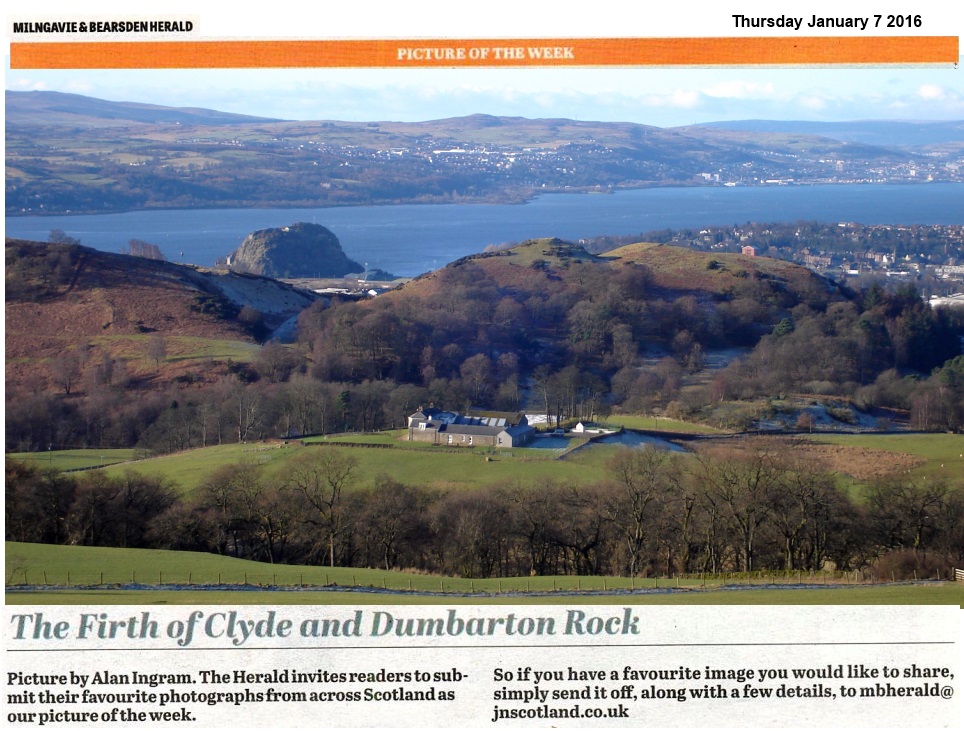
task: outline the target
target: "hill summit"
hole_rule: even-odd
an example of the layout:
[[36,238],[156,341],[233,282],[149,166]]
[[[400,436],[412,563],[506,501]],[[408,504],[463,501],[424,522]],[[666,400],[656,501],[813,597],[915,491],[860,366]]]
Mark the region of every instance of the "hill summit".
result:
[[289,226],[259,230],[248,235],[239,247],[226,260],[232,270],[277,278],[326,277],[340,277],[350,273],[363,272],[366,267],[346,257],[337,237],[329,230],[323,226],[311,223],[296,223]]

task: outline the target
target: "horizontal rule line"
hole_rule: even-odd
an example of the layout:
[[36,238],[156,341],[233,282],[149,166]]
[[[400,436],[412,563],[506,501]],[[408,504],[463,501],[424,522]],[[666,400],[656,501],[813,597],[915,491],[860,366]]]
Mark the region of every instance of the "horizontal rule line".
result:
[[454,39],[147,41],[22,42],[14,38],[10,44],[10,69],[175,68],[458,67],[569,66],[647,66],[956,64],[960,58],[958,36],[893,36],[781,37]]
[[258,647],[202,647],[176,648],[172,647],[158,648],[141,647],[125,648],[54,648],[50,649],[6,648],[7,653],[26,652],[145,652],[171,651],[175,652],[194,651],[258,651],[353,650],[454,650],[477,649],[578,649],[583,648],[602,649],[677,647],[786,647],[791,646],[814,647],[865,646],[869,647],[892,646],[932,646],[955,645],[955,641],[895,641],[891,642],[825,642],[821,643],[807,642],[769,643],[659,643],[603,644],[589,645],[585,644],[471,645],[430,645],[312,646]]

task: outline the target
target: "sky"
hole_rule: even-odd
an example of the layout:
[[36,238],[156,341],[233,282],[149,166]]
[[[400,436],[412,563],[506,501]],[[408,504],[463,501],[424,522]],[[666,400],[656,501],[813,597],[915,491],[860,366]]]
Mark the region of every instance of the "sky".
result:
[[118,101],[193,107],[293,120],[416,121],[483,113],[503,116],[552,117],[605,121],[626,121],[663,127],[735,119],[770,119],[836,121],[865,119],[964,120],[964,74],[958,69],[791,69],[422,69],[361,69],[149,71],[7,71],[7,90],[56,90]]
[[[82,94],[110,100],[193,107],[293,120],[416,121],[482,113],[497,115],[633,122],[664,127],[734,119],[763,119],[837,121],[867,119],[964,120],[964,71],[959,67],[898,68],[671,68],[350,69],[146,70],[20,70],[10,71],[8,56],[5,78],[7,90],[51,90]],[[449,5],[437,3],[365,3],[372,13],[308,16],[282,0],[275,0],[276,13],[258,17],[216,14],[196,2],[183,5],[206,37],[561,37],[572,36],[633,37],[785,34],[780,31],[734,31],[733,11],[770,17],[792,12],[807,19],[816,12],[837,17],[869,13],[866,2],[813,0],[806,11],[755,0],[712,4],[713,11],[695,12],[693,5],[660,11],[665,15],[635,14],[636,23],[618,15],[616,0],[594,0],[595,14],[578,18],[531,13],[516,2],[489,0],[484,7],[505,12],[479,13],[469,25],[454,21]],[[913,8],[923,19],[917,34],[952,35],[964,30],[964,13],[936,0],[918,0]],[[69,16],[70,5],[50,0],[37,0],[38,7],[64,8],[57,17]],[[166,16],[177,16],[179,0],[169,0],[163,7]],[[110,0],[92,0],[97,5],[112,7]],[[399,14],[400,7],[424,12]]]

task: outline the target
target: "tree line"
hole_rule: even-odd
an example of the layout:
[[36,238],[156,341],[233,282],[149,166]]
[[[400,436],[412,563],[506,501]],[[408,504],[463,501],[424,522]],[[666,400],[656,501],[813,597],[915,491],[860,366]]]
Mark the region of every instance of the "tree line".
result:
[[270,473],[259,463],[243,462],[218,468],[195,490],[184,494],[169,482],[129,471],[117,476],[95,471],[72,475],[8,459],[6,466],[6,539],[61,544],[193,550],[274,563],[364,567],[420,571],[475,578],[538,575],[588,575],[655,576],[732,571],[791,571],[872,569],[894,575],[919,571],[931,576],[964,559],[964,491],[940,481],[903,476],[875,479],[856,500],[814,461],[752,441],[746,448],[716,448],[689,455],[647,448],[620,450],[609,460],[606,479],[591,484],[545,481],[445,490],[404,483],[389,475],[363,476],[359,461],[344,448],[308,446],[286,462],[283,474]]

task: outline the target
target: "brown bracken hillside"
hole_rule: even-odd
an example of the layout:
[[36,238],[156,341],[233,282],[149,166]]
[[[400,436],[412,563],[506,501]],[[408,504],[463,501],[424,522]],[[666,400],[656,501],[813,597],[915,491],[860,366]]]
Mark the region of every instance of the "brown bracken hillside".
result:
[[7,388],[47,389],[55,383],[69,391],[69,371],[84,372],[91,363],[120,365],[129,379],[156,388],[179,377],[206,380],[224,367],[224,362],[257,349],[260,338],[316,300],[313,294],[267,278],[217,272],[143,258],[102,252],[75,244],[42,243],[7,239],[5,279],[6,290],[5,335]]

